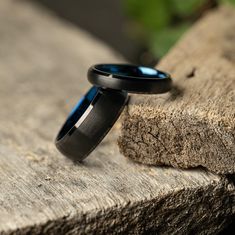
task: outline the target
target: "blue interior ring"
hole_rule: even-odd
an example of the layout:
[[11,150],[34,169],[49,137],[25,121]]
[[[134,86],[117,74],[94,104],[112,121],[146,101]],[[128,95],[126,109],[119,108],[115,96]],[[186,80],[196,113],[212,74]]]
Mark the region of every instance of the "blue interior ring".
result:
[[94,68],[100,71],[105,73],[114,75],[123,77],[122,76],[131,78],[135,77],[136,78],[140,77],[141,78],[148,78],[152,79],[154,78],[165,79],[169,77],[169,75],[168,74],[161,71],[157,70],[153,68],[143,66],[139,66],[124,64],[97,64],[99,65],[95,65]]
[[57,139],[57,141],[64,137],[74,126],[77,122],[82,116],[85,112],[94,99],[98,93],[99,89],[98,87],[93,86],[78,102],[71,111],[67,119],[59,132],[59,133],[56,139]]

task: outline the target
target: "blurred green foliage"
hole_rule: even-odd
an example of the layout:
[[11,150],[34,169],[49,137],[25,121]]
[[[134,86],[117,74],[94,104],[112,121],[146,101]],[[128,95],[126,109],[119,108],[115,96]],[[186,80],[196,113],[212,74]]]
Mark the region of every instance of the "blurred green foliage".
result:
[[153,54],[158,58],[162,57],[169,49],[190,26],[203,14],[208,10],[217,6],[222,3],[229,2],[235,4],[235,0],[124,0],[124,6],[127,13],[130,19],[130,22],[128,31],[136,38],[145,43]]

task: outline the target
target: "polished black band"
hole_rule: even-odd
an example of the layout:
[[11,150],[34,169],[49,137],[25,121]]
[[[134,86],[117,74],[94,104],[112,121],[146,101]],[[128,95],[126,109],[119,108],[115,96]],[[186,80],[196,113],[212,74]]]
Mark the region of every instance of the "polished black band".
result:
[[172,81],[170,75],[164,72],[151,68],[142,66],[138,66],[125,64],[98,64],[89,68],[88,73],[88,80],[93,84],[97,86],[119,90],[124,90],[128,92],[139,93],[150,93],[155,94],[162,93],[166,92],[170,90],[172,86]]
[[111,128],[121,113],[123,109],[128,97],[126,92],[99,88],[94,86],[89,90],[86,94],[78,103],[71,112],[69,116],[61,129],[58,134],[55,141],[56,146],[61,153],[74,160],[82,161],[100,142]]

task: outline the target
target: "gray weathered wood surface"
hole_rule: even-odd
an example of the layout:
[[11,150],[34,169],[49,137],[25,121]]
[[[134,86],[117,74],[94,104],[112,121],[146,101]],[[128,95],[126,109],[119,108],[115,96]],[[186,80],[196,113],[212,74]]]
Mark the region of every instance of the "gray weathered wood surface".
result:
[[167,71],[172,74],[176,87],[170,93],[155,96],[133,95],[127,110],[123,124],[123,128],[122,135],[119,141],[121,152],[126,156],[142,163],[161,165],[170,165],[176,167],[188,168],[200,166],[206,167],[211,171],[218,173],[227,174],[235,173],[235,10],[228,7],[224,7],[209,14],[193,27],[159,64],[158,68]]
[[109,234],[140,234],[144,232],[153,233],[157,231],[161,234],[177,234],[198,233],[215,234],[223,228],[226,221],[233,211],[234,187],[224,178],[199,169],[184,171],[171,168],[163,168],[142,166],[134,163],[123,157],[119,152],[116,143],[116,138],[118,134],[118,125],[83,164],[75,164],[63,157],[54,147],[53,139],[61,124],[72,106],[89,85],[86,81],[86,70],[89,65],[98,62],[113,62],[119,60],[117,56],[101,43],[71,25],[62,22],[42,9],[38,9],[24,1],[0,0],[0,7],[0,123],[0,234]]

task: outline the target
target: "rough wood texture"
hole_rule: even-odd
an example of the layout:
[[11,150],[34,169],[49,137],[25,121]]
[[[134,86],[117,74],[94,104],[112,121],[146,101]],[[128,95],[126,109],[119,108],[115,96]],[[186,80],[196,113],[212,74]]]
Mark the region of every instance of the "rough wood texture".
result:
[[53,138],[72,105],[76,103],[77,99],[89,86],[86,80],[86,69],[91,63],[117,61],[116,56],[106,47],[83,32],[52,17],[47,13],[21,1],[0,0],[0,110],[0,234],[112,234],[149,234],[159,232],[159,234],[215,234],[222,229],[229,216],[233,213],[234,187],[224,178],[202,170],[183,171],[170,168],[162,168],[141,166],[130,161],[119,154],[116,142],[118,127],[112,132],[83,164],[75,164],[65,158],[56,151],[53,142]]
[[235,10],[226,7],[215,11],[209,14],[193,27],[175,47],[161,62],[157,68],[171,72],[175,82],[175,87],[171,93],[153,96],[132,96],[123,123],[122,134],[119,140],[119,145],[122,153],[126,156],[136,161],[149,164],[164,165],[170,165],[176,167],[188,168],[200,166],[206,167],[211,171],[224,174],[235,173],[235,29]]

